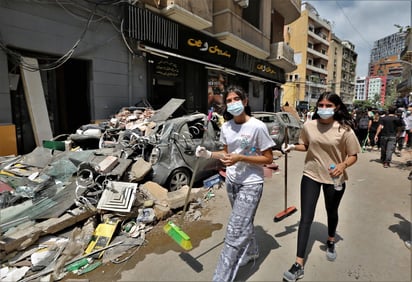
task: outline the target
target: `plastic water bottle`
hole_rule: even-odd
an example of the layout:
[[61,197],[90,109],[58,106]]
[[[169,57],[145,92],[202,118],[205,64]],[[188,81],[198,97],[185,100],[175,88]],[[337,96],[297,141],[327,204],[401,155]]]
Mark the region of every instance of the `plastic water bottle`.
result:
[[[332,178],[334,185],[334,189],[337,191],[341,191],[343,188],[342,184],[339,180],[339,177],[332,177]],[[331,170],[335,169],[336,168],[335,164],[331,164],[329,168]]]

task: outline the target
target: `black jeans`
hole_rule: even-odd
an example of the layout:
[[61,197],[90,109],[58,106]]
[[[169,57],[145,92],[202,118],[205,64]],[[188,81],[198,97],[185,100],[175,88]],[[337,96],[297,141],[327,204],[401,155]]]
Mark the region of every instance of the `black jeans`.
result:
[[386,136],[382,136],[381,139],[381,153],[380,160],[384,163],[390,163],[392,159],[392,156],[395,150],[396,146],[396,141],[397,141],[395,136],[388,137]]
[[334,189],[332,184],[324,184],[317,182],[306,176],[303,176],[301,182],[301,215],[298,233],[297,252],[297,256],[301,258],[305,258],[305,254],[311,227],[314,218],[316,206],[320,193],[321,186],[323,188],[323,192],[327,214],[328,228],[328,236],[335,237],[336,230],[338,222],[338,208],[346,187],[346,183],[343,183],[343,188],[340,192]]

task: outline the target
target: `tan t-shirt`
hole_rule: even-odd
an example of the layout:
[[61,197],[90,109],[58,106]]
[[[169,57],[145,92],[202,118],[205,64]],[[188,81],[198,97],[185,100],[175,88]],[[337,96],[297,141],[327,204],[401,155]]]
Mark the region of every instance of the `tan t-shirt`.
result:
[[[333,183],[328,170],[331,164],[336,164],[341,163],[350,155],[355,155],[361,152],[360,144],[353,130],[344,128],[336,121],[330,124],[323,124],[315,120],[311,120],[305,123],[301,132],[299,140],[299,144],[305,144],[308,148],[306,156],[303,174],[308,177],[318,182],[329,184]],[[344,183],[348,178],[346,171],[340,176],[340,181]]]

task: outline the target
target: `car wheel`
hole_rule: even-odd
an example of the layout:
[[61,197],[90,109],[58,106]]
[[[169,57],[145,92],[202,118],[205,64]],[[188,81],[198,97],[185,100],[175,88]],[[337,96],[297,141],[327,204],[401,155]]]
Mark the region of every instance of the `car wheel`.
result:
[[189,170],[184,168],[179,168],[175,170],[174,170],[169,177],[168,183],[168,187],[169,191],[174,191],[179,190],[182,186],[190,184],[191,174]]

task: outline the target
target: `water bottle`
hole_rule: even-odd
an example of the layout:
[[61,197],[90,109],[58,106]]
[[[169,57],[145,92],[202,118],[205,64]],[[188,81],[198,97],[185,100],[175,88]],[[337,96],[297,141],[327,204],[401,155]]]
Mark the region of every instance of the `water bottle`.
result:
[[[337,191],[341,191],[343,188],[342,184],[339,180],[339,177],[332,177],[332,178],[334,185],[334,189]],[[335,169],[335,164],[331,164],[329,168],[331,170]]]

